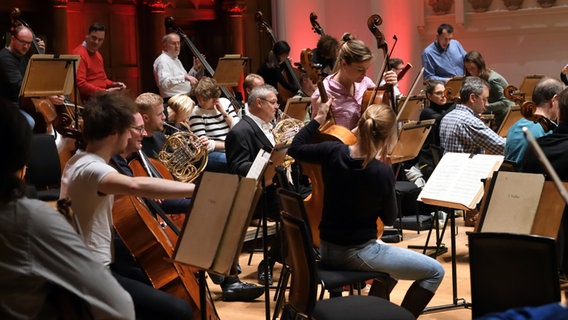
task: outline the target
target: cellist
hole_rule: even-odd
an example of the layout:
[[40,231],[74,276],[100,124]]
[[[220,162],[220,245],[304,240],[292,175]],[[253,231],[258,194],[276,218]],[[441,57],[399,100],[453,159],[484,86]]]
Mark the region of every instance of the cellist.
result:
[[[364,94],[367,89],[374,88],[375,84],[370,78],[365,75],[371,64],[373,57],[371,50],[360,40],[355,38],[349,33],[345,33],[339,46],[336,67],[336,72],[330,75],[323,80],[324,86],[329,97],[333,97],[335,101],[332,109],[336,124],[343,126],[351,130],[355,128],[361,115],[361,106]],[[397,76],[395,72],[391,70],[384,73],[384,79],[387,85],[394,85],[397,83]],[[312,96],[312,116],[318,115],[318,108],[316,102],[320,95],[319,90],[316,90]]]
[[62,176],[61,191],[61,198],[68,197],[72,199],[72,209],[78,218],[86,245],[91,249],[94,258],[112,270],[115,277],[121,285],[132,297],[137,318],[142,319],[166,318],[171,319],[191,319],[193,312],[191,305],[186,301],[154,288],[146,283],[119,275],[113,269],[113,243],[112,213],[114,194],[127,194],[152,198],[179,198],[193,195],[195,185],[188,183],[184,183],[162,179],[143,177],[129,177],[119,173],[108,164],[112,155],[122,153],[127,146],[128,141],[132,136],[141,132],[136,126],[134,120],[135,107],[133,101],[126,96],[109,93],[102,93],[93,97],[85,107],[83,114],[84,123],[83,130],[83,137],[87,145],[85,150],[80,150],[68,161]]

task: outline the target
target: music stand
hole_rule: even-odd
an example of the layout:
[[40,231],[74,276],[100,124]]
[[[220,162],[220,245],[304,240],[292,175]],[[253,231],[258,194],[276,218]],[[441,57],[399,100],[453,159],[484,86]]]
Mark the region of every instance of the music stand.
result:
[[530,75],[526,75],[523,80],[520,86],[519,87],[519,91],[525,94],[525,99],[528,101],[532,101],[532,95],[536,84],[545,76],[541,74],[532,74]]
[[305,121],[308,111],[308,109],[311,103],[311,98],[307,97],[301,97],[297,98],[288,98],[284,111],[285,115],[291,118],[297,119],[301,121]]
[[[399,111],[396,118],[397,123],[402,122],[415,121],[419,119],[420,113],[424,109],[424,104],[425,96],[419,95],[417,96],[413,96],[400,98],[398,104],[398,109]],[[406,99],[408,102],[405,103]]]
[[62,95],[69,95],[73,89],[74,85],[75,76],[80,58],[80,55],[56,55],[36,54],[31,57],[27,66],[20,91],[20,97],[32,97]]
[[219,58],[217,66],[213,76],[219,86],[226,87],[233,87],[238,86],[245,66],[247,64],[248,58],[239,56],[238,54],[227,54],[223,57]]
[[404,124],[400,130],[397,142],[391,151],[388,156],[393,164],[403,162],[417,157],[435,121],[434,119],[433,119],[416,122],[411,122]]
[[510,107],[509,110],[506,115],[497,132],[499,136],[503,137],[507,137],[508,133],[508,131],[512,125],[522,118],[521,110],[520,106],[515,105],[515,106]]
[[458,102],[460,99],[460,89],[465,78],[466,77],[460,76],[455,76],[451,78],[450,78],[446,84],[445,85],[445,90],[447,94],[448,100],[451,102]]

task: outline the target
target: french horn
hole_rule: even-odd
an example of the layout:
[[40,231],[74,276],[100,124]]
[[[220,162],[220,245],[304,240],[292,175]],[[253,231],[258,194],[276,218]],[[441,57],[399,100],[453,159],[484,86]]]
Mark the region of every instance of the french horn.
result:
[[[304,126],[304,122],[298,119],[290,117],[279,110],[278,111],[280,119],[272,130],[272,132],[276,145],[287,145],[291,144],[295,136],[300,130]],[[288,155],[286,155],[281,165],[283,167],[288,169],[294,161],[294,159]]]
[[201,145],[198,136],[190,132],[180,130],[169,136],[166,140],[161,150],[158,155],[159,159],[170,172],[175,179],[182,182],[193,182],[205,168],[208,160],[208,154],[206,146]]

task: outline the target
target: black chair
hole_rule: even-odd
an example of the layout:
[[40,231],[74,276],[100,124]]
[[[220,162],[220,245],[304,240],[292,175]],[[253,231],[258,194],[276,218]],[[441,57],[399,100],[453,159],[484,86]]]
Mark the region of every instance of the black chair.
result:
[[560,288],[558,271],[556,261],[555,242],[553,238],[533,235],[502,233],[468,233],[472,305],[472,317],[476,318],[492,312],[501,312],[512,308],[530,306],[537,306],[560,301]]
[[26,180],[27,184],[32,185],[37,191],[37,198],[44,201],[54,201],[59,199],[61,175],[61,166],[58,151],[56,145],[54,136],[47,134],[34,134],[32,141],[30,157],[27,166]]
[[324,300],[317,300],[317,295],[319,280],[318,269],[316,264],[312,242],[306,223],[301,219],[283,211],[281,217],[284,234],[289,251],[286,260],[291,272],[291,285],[289,295],[289,302],[285,307],[282,319],[295,319],[299,316],[321,320],[330,319],[349,319],[353,320],[362,319],[387,319],[391,320],[404,319],[416,319],[409,311],[384,299],[372,296],[353,295]]
[[[356,289],[360,295],[362,283],[364,285],[366,280],[374,279],[390,285],[394,285],[393,281],[388,274],[380,272],[345,270],[339,270],[330,268],[321,263],[318,249],[313,244],[311,240],[313,238],[309,227],[307,231],[316,264],[316,274],[318,281],[322,288],[319,297],[320,301],[322,299],[326,290],[330,292],[330,297],[335,297],[340,296],[344,286],[350,286],[350,293],[353,294]],[[303,199],[299,194],[292,191],[280,188],[277,191],[283,211],[309,223],[310,223],[305,209]],[[283,302],[285,289],[288,284],[290,273],[289,266],[285,263],[281,273],[275,296],[277,302],[275,310],[275,316],[279,312]],[[390,288],[380,286],[385,292],[378,293],[384,297],[388,297],[390,292]],[[286,262],[287,249],[283,244],[283,257]],[[285,238],[285,235],[280,238]]]

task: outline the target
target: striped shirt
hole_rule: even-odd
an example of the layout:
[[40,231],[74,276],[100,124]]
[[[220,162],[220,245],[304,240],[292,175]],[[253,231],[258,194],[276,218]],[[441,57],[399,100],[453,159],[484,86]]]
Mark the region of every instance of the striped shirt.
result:
[[455,109],[448,113],[442,118],[440,126],[440,143],[446,152],[475,153],[474,154],[484,153],[502,155],[504,151],[505,138],[499,136],[480,120],[475,114],[473,110],[464,105],[458,104]]
[[[189,119],[190,129],[196,136],[207,136],[208,139],[220,141],[225,141],[226,136],[231,129],[223,117],[223,116],[216,108],[209,110],[204,109],[196,105]],[[220,98],[220,102],[226,112],[232,119],[232,125],[234,126],[239,120],[239,119],[233,107],[228,99],[224,98]]]

